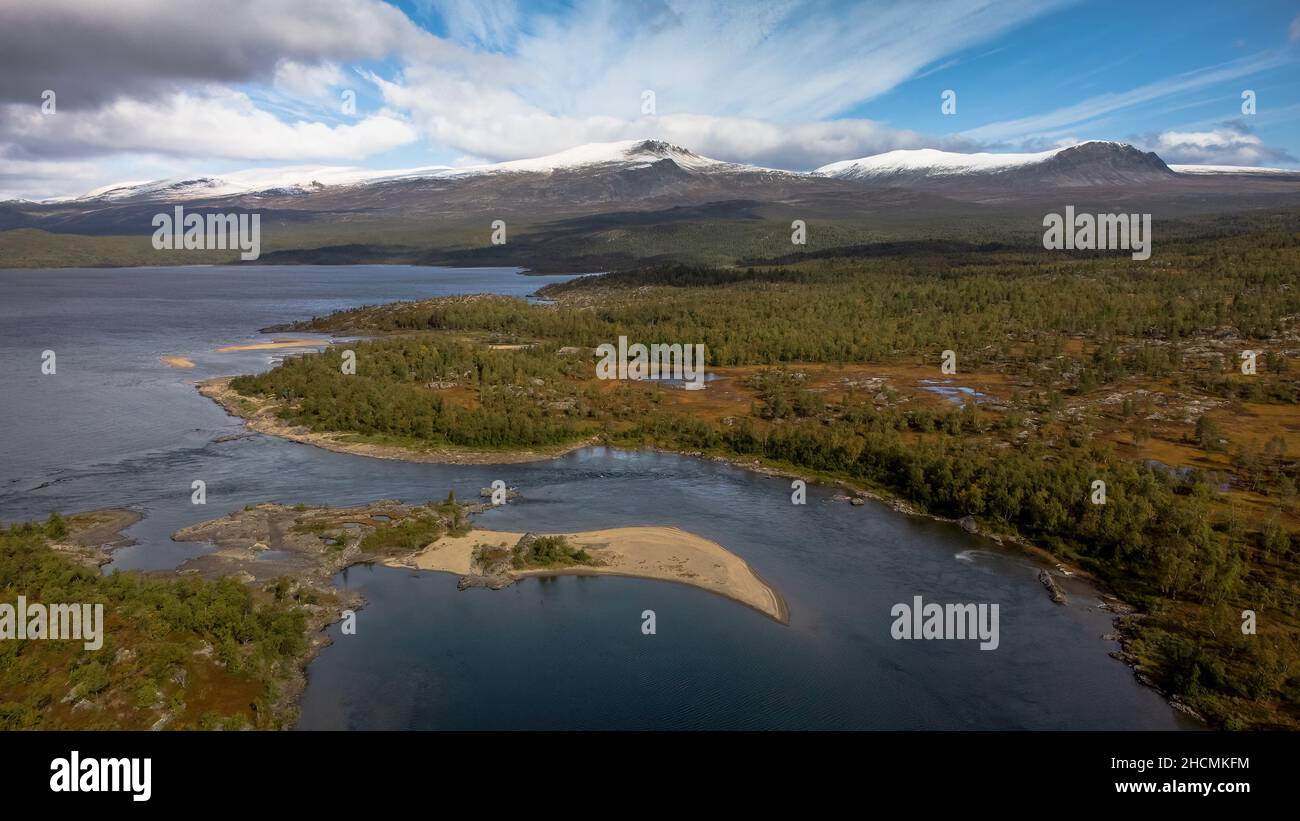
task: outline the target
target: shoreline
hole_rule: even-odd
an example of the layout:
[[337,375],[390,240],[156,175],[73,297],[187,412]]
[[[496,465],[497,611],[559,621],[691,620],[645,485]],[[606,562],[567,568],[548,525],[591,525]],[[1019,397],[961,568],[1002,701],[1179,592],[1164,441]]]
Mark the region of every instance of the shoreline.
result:
[[[742,470],[778,478],[797,479],[843,490],[850,500],[854,497],[875,501],[901,514],[957,525],[970,534],[983,537],[1004,548],[1014,545],[1033,558],[1051,565],[1054,573],[1089,585],[1102,601],[1101,607],[1109,612],[1120,649],[1107,654],[1128,667],[1140,685],[1153,689],[1174,709],[1205,723],[1204,718],[1182,702],[1171,697],[1152,682],[1138,663],[1131,647],[1136,622],[1147,614],[1121,599],[1109,586],[1084,569],[1067,563],[1047,550],[1016,534],[995,532],[981,527],[971,518],[971,528],[961,520],[917,510],[903,497],[857,486],[847,480],[798,472],[791,468],[765,464],[761,460],[657,447],[630,449],[600,444],[600,437],[564,447],[553,453],[517,452],[513,454],[482,454],[422,453],[398,446],[381,446],[338,442],[331,439],[329,434],[301,433],[271,417],[269,424],[239,412],[237,401],[252,402],[229,388],[230,377],[219,377],[198,383],[199,392],[217,402],[230,414],[244,419],[247,426],[256,431],[338,452],[404,461],[456,464],[504,464],[550,460],[584,448],[598,445],[631,452],[648,451],[722,462]],[[258,409],[257,414],[267,413],[264,407]]]
[[[326,629],[341,620],[344,608],[360,609],[367,603],[360,595],[350,591],[313,583],[313,579],[301,575],[294,580],[304,589],[310,586],[316,593],[329,593],[329,603],[298,604],[297,611],[304,617],[303,646],[300,652],[285,659],[285,665],[272,681],[270,708],[274,717],[296,721],[299,699],[306,686],[308,667],[332,641]],[[103,578],[103,567],[112,561],[113,553],[119,548],[139,544],[124,532],[146,518],[145,513],[124,507],[108,507],[75,512],[64,515],[67,531],[63,537],[46,539],[46,549],[75,564],[94,570]],[[204,573],[192,567],[196,560],[191,559],[169,568],[123,571],[128,575],[161,580],[180,580],[194,574],[212,583],[228,577],[245,586],[254,594],[266,588],[250,575],[239,573]],[[173,713],[159,702],[153,706],[162,710],[162,715],[152,725],[118,731],[172,730]],[[196,632],[201,647],[194,656],[212,656],[212,644]],[[207,522],[183,528],[172,535],[173,541],[192,530],[199,532]],[[220,719],[238,717],[237,713],[222,712]],[[233,520],[238,514],[233,513],[217,521]],[[293,724],[285,724],[275,729],[287,729]],[[219,551],[206,556],[220,555]]]
[[213,353],[226,353],[252,351],[328,347],[331,343],[330,339],[300,338],[282,338],[264,342],[242,343],[230,344],[213,349]]
[[807,482],[840,489],[848,495],[881,503],[898,513],[961,526],[966,532],[986,538],[1002,546],[1014,544],[1039,559],[1052,563],[1058,572],[1064,569],[1069,577],[1085,580],[1097,587],[1103,584],[1085,569],[1068,565],[1049,551],[1017,535],[964,526],[963,520],[917,510],[903,497],[858,486],[845,479],[821,476],[764,463],[760,460],[661,447],[627,448],[602,443],[600,435],[544,451],[482,451],[455,449],[420,451],[398,445],[386,445],[341,440],[347,433],[318,433],[299,426],[285,424],[273,416],[274,404],[264,402],[249,415],[239,405],[258,402],[231,389],[228,384],[235,377],[221,376],[195,383],[199,393],[220,405],[228,414],[242,419],[250,430],[332,451],[367,457],[418,463],[456,464],[510,464],[551,460],[588,447],[598,446],[631,453],[654,452],[721,462],[756,474]]
[[[171,534],[172,541],[210,544],[214,550],[186,560],[165,573],[178,577],[192,574],[212,581],[228,577],[256,590],[282,579],[291,579],[300,591],[310,591],[316,601],[299,606],[305,618],[305,645],[278,686],[274,709],[285,714],[295,712],[307,684],[309,666],[333,641],[327,630],[344,619],[346,610],[359,611],[369,603],[361,594],[335,585],[333,579],[339,573],[357,565],[381,563],[383,557],[360,550],[362,535],[373,530],[378,516],[402,519],[414,509],[395,500],[380,499],[357,507],[283,505],[271,502],[257,503],[215,518],[185,526]],[[324,540],[320,531],[293,527],[298,521],[321,521],[341,539],[332,544]],[[265,559],[271,550],[281,555],[275,560]],[[471,512],[477,507],[471,504],[464,507]]]
[[[432,510],[433,502],[411,506],[398,501],[380,499],[358,507],[287,505],[265,502],[182,528],[171,535],[174,541],[208,543],[215,549],[173,567],[166,575],[180,577],[192,574],[211,580],[232,578],[257,590],[280,579],[292,579],[297,589],[314,591],[315,602],[301,606],[306,619],[303,648],[277,686],[275,710],[287,715],[296,709],[307,684],[310,665],[333,641],[327,629],[344,618],[344,609],[359,610],[370,604],[361,594],[335,586],[334,577],[347,568],[362,564],[456,574],[473,573],[473,549],[485,540],[511,542],[518,534],[473,528],[466,536],[443,536],[410,552],[384,555],[361,550],[362,536],[381,527],[383,521],[399,521]],[[571,534],[575,543],[611,563],[607,568],[579,566],[515,571],[515,578],[549,575],[616,575],[679,583],[710,592],[756,610],[781,624],[788,624],[789,610],[782,596],[740,558],[717,543],[674,527],[630,527]],[[486,503],[461,503],[461,510],[471,515],[491,508]],[[119,514],[132,515],[129,511],[102,511],[91,515]],[[449,544],[456,549],[426,559]],[[628,561],[649,563],[649,567],[631,568]],[[277,558],[267,562],[268,551],[277,551]],[[115,526],[130,521],[116,517]],[[322,527],[295,526],[314,523]]]
[[[230,389],[231,376],[222,376],[196,382],[198,393],[217,403],[230,415],[244,420],[245,427],[256,432],[336,452],[365,457],[417,463],[448,464],[514,464],[549,460],[593,445],[599,440],[595,437],[549,449],[514,451],[487,451],[450,447],[420,451],[398,445],[388,445],[347,440],[354,434],[338,433],[318,433],[301,426],[284,423],[275,416],[276,403],[255,400]],[[246,406],[253,406],[251,413],[246,412]]]

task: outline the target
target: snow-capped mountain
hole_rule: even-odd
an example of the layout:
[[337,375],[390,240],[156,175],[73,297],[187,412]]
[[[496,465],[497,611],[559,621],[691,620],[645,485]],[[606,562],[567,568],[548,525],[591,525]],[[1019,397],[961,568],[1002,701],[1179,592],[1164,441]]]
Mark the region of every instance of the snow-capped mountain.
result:
[[1254,207],[1300,199],[1300,174],[1264,169],[1168,166],[1157,156],[1118,142],[1089,142],[1050,151],[1017,154],[957,153],[924,149],[892,152],[825,165],[811,172],[792,172],[712,159],[664,141],[643,139],[585,145],[543,157],[453,168],[443,166],[382,170],[337,166],[294,166],[108,186],[76,199],[0,203],[0,230],[34,228],[63,233],[127,235],[146,231],[161,208],[181,205],[198,210],[255,210],[264,214],[263,225],[428,225],[463,230],[502,218],[523,223],[581,225],[587,230],[657,219],[671,222],[707,218],[761,220],[775,213],[801,219],[927,219],[937,214],[962,212],[967,203],[1013,207],[1055,205],[1065,189],[1076,203],[1149,202],[1158,197],[1166,214],[1180,209]]
[[[1155,212],[1163,218],[1274,207],[1300,208],[1300,174],[1269,169],[1169,166],[1159,157],[1122,143],[1090,142],[1045,152],[1012,154],[897,151],[827,165],[811,172],[785,171],[713,159],[659,139],[588,144],[543,157],[453,168],[441,166],[388,170],[335,166],[293,166],[108,186],[80,198],[34,202],[0,202],[0,231],[35,229],[26,239],[34,248],[97,246],[88,236],[149,237],[157,215],[178,205],[197,213],[255,212],[280,248],[263,255],[266,262],[314,264],[395,263],[465,265],[519,265],[549,271],[611,269],[657,259],[678,260],[681,226],[704,226],[704,233],[737,231],[742,247],[767,225],[885,224],[927,234],[972,218],[978,224],[1036,224],[1041,215],[1068,203],[1102,212]],[[469,245],[499,219],[509,223],[511,240],[505,245]],[[782,230],[764,233],[776,254],[788,248]]]
[[721,161],[701,156],[683,147],[657,140],[642,139],[582,145],[565,151],[541,157],[456,169],[451,173],[465,175],[510,172],[548,173],[557,171],[600,166],[645,167],[668,159],[682,169],[696,171],[724,171],[765,170],[742,164]]
[[236,198],[261,203],[308,199],[357,202],[369,191],[381,191],[388,196],[434,190],[453,201],[457,190],[472,191],[475,203],[495,191],[529,199],[606,202],[641,197],[679,197],[683,203],[732,196],[754,197],[762,193],[785,196],[802,192],[870,188],[912,188],[963,197],[982,192],[1018,192],[1092,186],[1139,186],[1179,179],[1180,175],[1287,176],[1286,170],[1219,166],[1167,166],[1159,157],[1123,143],[1096,141],[1035,153],[958,153],[932,149],[900,150],[827,164],[811,172],[785,171],[707,158],[683,147],[659,140],[642,139],[584,145],[542,157],[460,167],[434,166],[390,171],[340,166],[299,166],[253,169],[220,175],[104,186],[79,198],[48,201],[66,204],[84,202],[121,204],[155,202],[202,202]]
[[1173,178],[1175,174],[1156,154],[1141,151],[1128,144],[1090,140],[1076,145],[1035,153],[956,153],[931,149],[899,150],[863,158],[832,163],[814,170],[813,174],[833,178],[904,187],[958,185],[965,183],[998,184],[1013,187],[1034,185],[1046,187],[1137,184]]
[[354,186],[420,180],[452,180],[503,174],[551,174],[570,171],[628,170],[648,167],[666,160],[683,170],[695,172],[747,172],[784,173],[703,157],[685,148],[658,140],[629,140],[616,142],[587,144],[543,157],[460,167],[438,166],[400,170],[378,170],[349,167],[297,166],[240,171],[217,176],[117,184],[98,188],[75,200],[138,201],[181,201],[251,195],[285,195],[314,193],[333,186]]
[[1040,163],[1056,155],[1061,149],[1032,153],[966,153],[950,152],[933,149],[900,149],[857,159],[834,162],[815,169],[813,174],[844,179],[866,179],[920,173],[932,176],[940,176],[997,172]]
[[378,171],[352,167],[291,166],[278,168],[262,168],[228,173],[217,177],[202,177],[115,184],[99,188],[75,199],[116,201],[137,200],[184,200],[233,196],[266,192],[307,192],[331,185],[354,185],[391,177],[396,178],[435,174],[449,169],[441,166],[403,171]]

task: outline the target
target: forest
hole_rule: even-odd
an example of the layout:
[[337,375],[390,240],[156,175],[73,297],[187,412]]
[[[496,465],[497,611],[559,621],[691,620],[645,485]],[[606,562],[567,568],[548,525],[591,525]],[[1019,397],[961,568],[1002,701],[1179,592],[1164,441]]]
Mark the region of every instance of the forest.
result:
[[[547,286],[545,304],[488,295],[363,307],[297,324],[295,329],[373,336],[357,344],[357,374],[341,374],[338,350],[290,359],[266,374],[236,380],[237,391],[277,399],[283,418],[314,428],[408,443],[504,448],[577,442],[594,436],[617,446],[667,448],[760,462],[901,497],[921,511],[952,518],[972,516],[988,531],[1024,538],[1090,573],[1146,615],[1129,621],[1128,649],[1146,676],[1220,727],[1300,726],[1300,521],[1296,505],[1297,355],[1300,343],[1300,223],[1294,215],[1254,234],[1206,232],[1165,241],[1151,259],[925,243],[888,253],[827,254],[744,268],[646,267]],[[699,342],[742,400],[725,407],[660,386],[595,381],[591,349],[622,335],[641,342]],[[979,374],[1000,393],[948,403],[925,394],[945,350],[955,351],[958,374]],[[1271,614],[1257,636],[1239,630],[1244,609]],[[1105,505],[1090,502],[1090,487],[1099,478],[1107,485]],[[878,373],[890,379],[882,389],[858,384]],[[1248,352],[1256,370],[1241,370]]]
[[99,650],[86,650],[81,641],[13,640],[0,642],[0,729],[149,729],[165,714],[170,728],[280,728],[290,724],[293,716],[279,706],[279,685],[305,648],[305,616],[292,599],[264,595],[231,578],[211,582],[194,577],[168,578],[135,572],[102,575],[52,550],[49,544],[67,534],[65,521],[56,514],[43,524],[23,523],[0,528],[0,600],[13,601],[19,593],[36,602],[103,604],[105,615],[105,641]]

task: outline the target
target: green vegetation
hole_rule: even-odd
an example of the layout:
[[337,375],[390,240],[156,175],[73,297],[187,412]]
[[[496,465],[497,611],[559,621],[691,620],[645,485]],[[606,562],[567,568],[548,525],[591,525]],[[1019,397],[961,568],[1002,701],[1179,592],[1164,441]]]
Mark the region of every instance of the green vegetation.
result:
[[297,602],[253,592],[237,580],[205,581],[194,577],[166,578],[131,572],[105,576],[80,565],[47,546],[68,531],[62,519],[54,515],[45,525],[19,524],[0,529],[0,601],[14,603],[19,595],[43,604],[103,604],[105,637],[99,650],[86,650],[82,641],[0,640],[0,729],[145,729],[166,717],[167,728],[240,727],[277,728],[290,724],[293,712],[280,706],[281,685],[305,649],[305,620]]
[[[402,436],[416,442],[504,447],[571,441],[597,433],[613,445],[660,447],[760,461],[895,494],[932,514],[975,517],[993,530],[1023,536],[1085,569],[1147,612],[1129,645],[1144,673],[1221,726],[1300,726],[1300,513],[1295,505],[1300,466],[1288,454],[1287,432],[1300,423],[1300,391],[1287,352],[1296,348],[1300,299],[1300,215],[1260,218],[1270,228],[1250,235],[1214,227],[1167,240],[1145,264],[1117,255],[1071,255],[1004,247],[978,248],[932,244],[799,255],[776,266],[747,268],[653,267],[550,286],[551,305],[501,297],[452,298],[359,309],[301,324],[298,329],[400,334],[358,348],[358,376],[340,377],[336,353],[291,359],[266,375],[239,379],[235,389],[278,399],[284,418],[319,429]],[[564,345],[588,349],[623,335],[642,342],[704,342],[712,368],[735,368],[737,401],[716,400],[717,390],[686,394],[651,385],[599,383],[588,353],[560,353]],[[934,404],[918,383],[937,374],[941,350],[958,353],[958,374],[982,372],[1007,387],[996,401]],[[1257,636],[1240,634],[1240,612],[1269,613]],[[1247,349],[1260,352],[1258,374],[1242,376],[1237,355]],[[516,340],[533,346],[509,351],[487,349],[481,340]],[[1106,505],[1090,503],[1091,482],[1106,481]],[[881,371],[893,375],[886,386],[865,379]]]
[[[437,344],[425,338],[399,338],[352,344],[361,365],[354,376],[342,374],[340,350],[294,358],[290,366],[234,380],[231,387],[242,393],[272,396],[291,405],[280,415],[317,431],[343,430],[373,437],[387,437],[434,446],[455,446],[485,449],[557,445],[578,435],[581,412],[556,413],[550,405],[568,397],[580,378],[590,373],[586,362],[555,356],[555,349],[496,350],[466,343]],[[431,390],[430,386],[459,389],[473,394],[473,403],[454,402]]]
[[[1004,361],[1017,373],[1040,374],[1045,385],[1063,365],[1045,365],[1073,336],[1086,335],[1103,344],[1123,338],[1131,341],[1124,349],[1100,348],[1094,359],[1069,363],[1074,384],[1088,371],[1095,380],[1127,373],[1159,373],[1177,369],[1182,359],[1167,346],[1187,343],[1228,326],[1244,338],[1266,339],[1300,311],[1300,289],[1296,288],[1296,234],[1281,232],[1275,235],[1189,241],[1148,264],[1114,256],[1075,257],[1039,251],[928,253],[872,259],[827,259],[801,263],[799,267],[743,270],[681,267],[641,270],[580,279],[542,289],[559,304],[537,305],[513,298],[484,296],[423,301],[349,311],[292,326],[296,330],[330,330],[487,332],[505,337],[590,347],[618,339],[705,341],[711,366],[800,362],[881,362],[913,353],[934,362],[944,348],[959,351],[962,371]],[[1218,377],[1235,369],[1235,362],[1221,362]],[[1277,384],[1263,365],[1264,384]]]
[[383,555],[388,555],[415,551],[422,548],[441,537],[445,532],[442,520],[436,516],[426,514],[412,516],[400,521],[379,525],[362,539],[359,547],[362,552]]
[[458,537],[466,535],[472,530],[472,525],[465,512],[465,508],[456,500],[454,490],[450,490],[445,501],[435,508],[446,522],[447,535]]
[[541,569],[580,566],[593,566],[599,564],[592,556],[583,549],[573,547],[563,535],[537,537],[530,542],[517,546],[513,552],[512,564],[515,569]]

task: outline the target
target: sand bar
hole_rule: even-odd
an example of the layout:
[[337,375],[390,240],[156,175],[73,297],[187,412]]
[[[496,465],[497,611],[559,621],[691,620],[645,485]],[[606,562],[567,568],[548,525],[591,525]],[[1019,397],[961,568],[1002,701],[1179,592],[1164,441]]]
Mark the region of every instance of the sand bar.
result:
[[168,355],[159,357],[160,361],[169,366],[175,368],[195,368],[195,363],[189,357]]
[[[657,526],[634,526],[563,534],[573,546],[584,548],[600,561],[601,565],[515,571],[515,577],[543,575],[618,575],[678,582],[707,590],[745,604],[782,623],[788,623],[788,608],[779,593],[759,577],[745,561],[717,543],[675,527]],[[461,537],[444,536],[405,561],[392,564],[464,575],[471,572],[473,551],[478,545],[513,546],[524,533],[476,529]]]
[[331,343],[327,340],[312,338],[314,339],[295,338],[293,339],[276,339],[268,342],[264,342],[230,345],[216,348],[214,352],[221,353],[262,350],[272,350],[286,348],[319,347],[326,347]]

